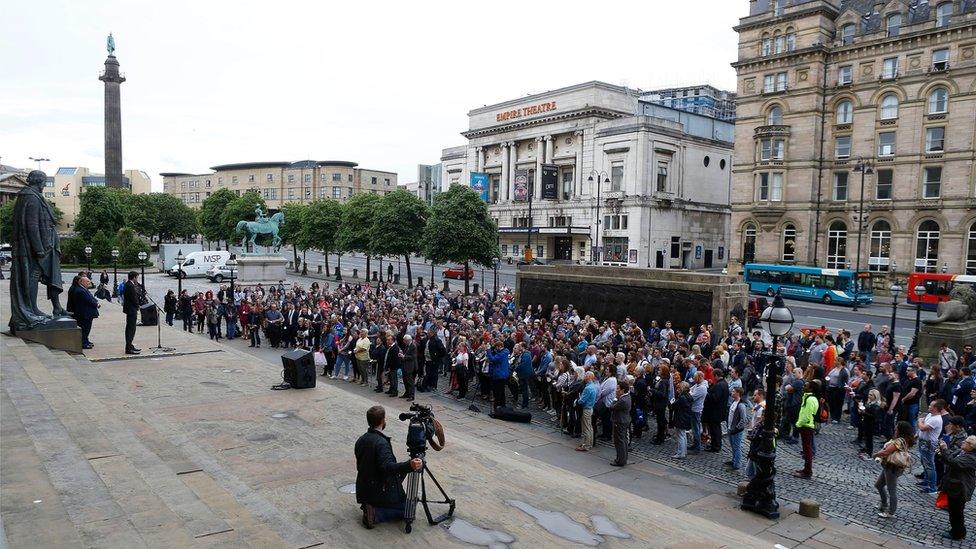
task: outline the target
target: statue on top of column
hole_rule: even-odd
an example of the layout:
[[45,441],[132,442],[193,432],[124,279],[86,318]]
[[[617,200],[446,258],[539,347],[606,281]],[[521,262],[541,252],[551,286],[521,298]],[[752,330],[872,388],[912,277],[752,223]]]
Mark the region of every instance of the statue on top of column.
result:
[[114,52],[116,48],[114,38],[111,32],[107,38],[107,49],[109,56],[114,56]]

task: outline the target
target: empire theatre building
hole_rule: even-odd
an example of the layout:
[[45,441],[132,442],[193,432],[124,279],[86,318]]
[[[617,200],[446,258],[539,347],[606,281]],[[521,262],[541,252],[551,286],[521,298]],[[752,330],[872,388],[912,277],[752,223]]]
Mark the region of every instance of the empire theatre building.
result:
[[482,190],[492,216],[498,224],[502,259],[524,258],[527,245],[539,259],[664,268],[719,268],[727,263],[730,214],[729,202],[733,124],[639,100],[640,91],[593,81],[479,108],[469,112],[469,129],[461,134],[468,139],[467,145],[443,150],[441,159],[442,181],[449,185],[466,184]]

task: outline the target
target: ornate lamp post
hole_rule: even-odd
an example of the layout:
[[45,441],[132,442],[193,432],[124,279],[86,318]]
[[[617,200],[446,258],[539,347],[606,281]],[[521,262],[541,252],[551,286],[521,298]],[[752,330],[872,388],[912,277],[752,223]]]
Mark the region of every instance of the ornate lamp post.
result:
[[236,254],[231,254],[230,258],[227,260],[226,265],[229,269],[230,287],[231,301],[234,302],[234,281],[236,277],[236,270],[238,263],[236,259]]
[[177,255],[175,259],[176,259],[178,267],[177,280],[178,278],[178,297],[182,295],[183,264],[186,259],[181,249],[179,250]]
[[898,303],[898,297],[903,288],[896,280],[890,287],[890,290],[892,298],[891,330],[889,340],[889,350],[893,356],[896,348],[895,341],[895,334],[896,314]]
[[914,334],[912,346],[915,347],[916,344],[920,326],[920,318],[922,299],[921,299],[926,293],[926,288],[922,283],[914,287],[914,292],[916,296],[916,314]]
[[112,249],[111,253],[113,260],[113,284],[112,297],[118,297],[117,289],[118,285],[117,280],[117,270],[118,260],[120,253],[118,249]]
[[90,275],[91,272],[91,257],[93,249],[90,245],[86,245],[84,249],[87,259],[87,270]]
[[[776,455],[775,430],[778,419],[775,406],[767,406],[764,413],[762,432],[753,439],[750,448],[749,455],[756,467],[756,474],[749,483],[741,505],[742,509],[760,514],[768,518],[775,519],[780,516],[775,491],[775,461]],[[767,401],[775,401],[777,379],[781,366],[781,358],[776,352],[779,338],[790,332],[794,323],[793,313],[785,305],[778,290],[771,306],[766,308],[760,316],[759,323],[772,337],[772,346],[766,357],[766,389]]]
[[592,259],[594,264],[598,264],[600,260],[599,256],[601,252],[600,247],[602,220],[600,216],[600,210],[602,183],[610,184],[610,180],[608,174],[604,171],[600,171],[592,170],[587,182],[593,184],[595,175],[597,186],[596,219],[596,241]]
[[148,258],[148,254],[144,251],[140,251],[138,254],[138,258],[140,262],[141,266],[141,286],[145,292],[145,282],[144,273],[145,263]]
[[854,286],[854,298],[853,311],[858,311],[858,298],[860,282],[858,275],[861,269],[861,245],[863,238],[863,230],[867,217],[864,210],[864,197],[865,177],[874,173],[873,166],[868,162],[861,158],[852,170],[861,174],[859,204],[857,217],[858,225],[858,235],[856,265],[856,269],[853,280]]

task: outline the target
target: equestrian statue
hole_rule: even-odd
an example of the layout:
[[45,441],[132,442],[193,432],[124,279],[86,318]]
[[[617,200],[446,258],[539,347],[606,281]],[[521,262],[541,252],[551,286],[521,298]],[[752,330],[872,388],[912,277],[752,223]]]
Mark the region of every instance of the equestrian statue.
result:
[[282,241],[279,235],[280,228],[285,222],[283,213],[280,212],[276,213],[269,218],[265,215],[260,206],[255,207],[255,221],[240,220],[236,226],[235,234],[239,236],[243,236],[241,243],[241,248],[248,249],[246,244],[250,243],[252,247],[255,245],[256,238],[260,235],[269,235],[271,238],[271,246],[275,252],[279,252]]

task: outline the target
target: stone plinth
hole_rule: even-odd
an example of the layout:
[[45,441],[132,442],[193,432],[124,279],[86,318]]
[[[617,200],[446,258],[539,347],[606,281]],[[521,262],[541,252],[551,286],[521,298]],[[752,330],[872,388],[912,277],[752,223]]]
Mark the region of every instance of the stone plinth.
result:
[[238,257],[237,274],[236,282],[240,284],[275,283],[286,278],[286,266],[288,262],[285,258],[275,255],[247,255]]
[[957,352],[961,352],[964,345],[976,343],[976,320],[964,322],[947,322],[936,324],[921,324],[917,343],[918,353],[927,363],[938,361],[938,354],[940,346],[944,342]]
[[718,327],[728,324],[731,312],[736,306],[747,307],[748,289],[737,276],[662,269],[565,265],[521,266],[516,274],[516,301],[521,306],[541,304],[548,312],[555,303],[562,308],[571,303],[582,314],[589,314],[599,319],[623,320],[629,317],[643,326],[649,325],[651,320],[674,322],[675,329],[685,329],[689,326],[710,323]]
[[52,349],[82,354],[82,338],[81,329],[73,318],[58,318],[30,330],[17,330],[13,335],[28,341],[38,343]]

